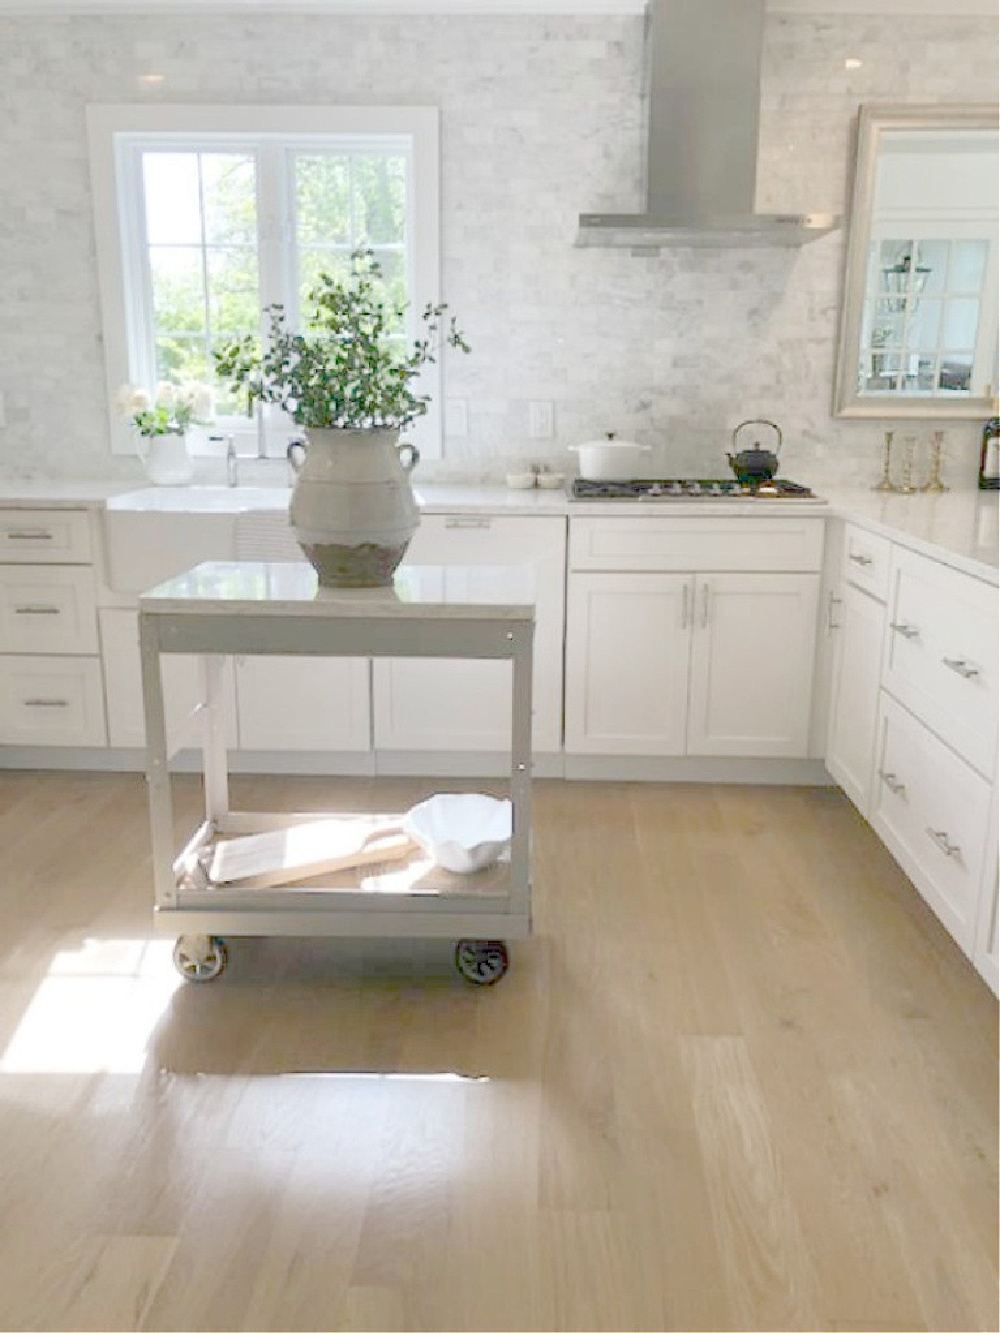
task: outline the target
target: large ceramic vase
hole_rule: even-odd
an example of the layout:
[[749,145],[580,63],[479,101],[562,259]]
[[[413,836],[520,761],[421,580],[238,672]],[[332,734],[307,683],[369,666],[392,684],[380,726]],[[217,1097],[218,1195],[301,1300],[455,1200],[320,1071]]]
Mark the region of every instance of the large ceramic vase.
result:
[[298,543],[316,571],[322,587],[379,587],[391,584],[393,572],[399,564],[420,521],[408,474],[420,457],[415,447],[399,442],[396,429],[343,430],[309,428],[306,446],[293,442],[288,455],[297,474],[290,505],[290,520]]

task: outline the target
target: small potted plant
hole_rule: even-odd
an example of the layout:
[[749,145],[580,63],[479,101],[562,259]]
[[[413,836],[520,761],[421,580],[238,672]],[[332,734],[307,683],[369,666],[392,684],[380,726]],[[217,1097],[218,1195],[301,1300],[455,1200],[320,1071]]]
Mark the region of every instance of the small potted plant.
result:
[[268,306],[269,334],[264,350],[251,335],[230,340],[215,353],[218,374],[241,390],[251,413],[258,403],[276,403],[306,432],[306,446],[291,445],[289,453],[297,474],[289,515],[297,539],[323,586],[383,586],[390,582],[419,522],[408,474],[419,458],[415,447],[399,440],[400,431],[426,412],[430,395],[418,393],[416,381],[424,365],[433,361],[441,343],[468,352],[469,348],[453,319],[442,329],[445,304],[427,305],[421,313],[424,334],[403,351],[391,334],[404,309],[383,299],[382,271],[370,248],[352,251],[350,275],[342,281],[322,273],[309,295],[312,310],[306,333],[290,332],[282,306]]
[[212,412],[212,394],[208,387],[197,382],[178,385],[165,381],[159,384],[153,398],[144,390],[130,384],[122,385],[116,396],[116,407],[121,414],[129,416],[136,434],[137,449],[151,483],[165,485],[185,484],[191,480],[193,472],[191,458],[187,448],[186,433],[191,424],[209,424]]

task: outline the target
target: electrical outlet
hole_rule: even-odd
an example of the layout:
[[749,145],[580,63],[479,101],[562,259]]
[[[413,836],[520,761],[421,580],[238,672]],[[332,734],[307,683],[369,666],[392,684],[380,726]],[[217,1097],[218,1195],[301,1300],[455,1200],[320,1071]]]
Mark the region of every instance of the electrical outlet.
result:
[[549,400],[529,401],[529,436],[533,439],[551,439],[554,434],[554,404]]
[[466,437],[468,432],[468,416],[466,400],[459,398],[446,399],[445,408],[445,435],[452,437]]

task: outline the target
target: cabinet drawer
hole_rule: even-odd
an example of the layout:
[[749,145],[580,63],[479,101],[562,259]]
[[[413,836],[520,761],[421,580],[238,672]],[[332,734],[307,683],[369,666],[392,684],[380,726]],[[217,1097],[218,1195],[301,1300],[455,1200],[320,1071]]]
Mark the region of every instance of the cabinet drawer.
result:
[[991,797],[990,785],[916,719],[883,691],[880,704],[872,824],[956,941],[971,957],[986,849]]
[[822,564],[824,520],[816,518],[761,517],[701,518],[683,516],[603,518],[570,518],[569,563],[573,571],[694,571],[711,572],[742,571],[817,572]]
[[0,560],[7,563],[89,563],[92,558],[89,513],[81,510],[54,510],[0,509]]
[[11,653],[66,653],[85,654],[98,652],[95,600],[92,571],[90,567],[76,567],[0,565],[0,651]]
[[883,675],[883,686],[985,776],[992,777],[996,756],[998,673],[997,588],[904,549],[893,547]]
[[845,527],[843,575],[845,581],[869,593],[884,602],[888,594],[890,571],[891,545],[889,540],[849,523]]
[[100,662],[96,657],[20,657],[0,657],[0,743],[26,746],[41,745],[104,747],[107,743]]

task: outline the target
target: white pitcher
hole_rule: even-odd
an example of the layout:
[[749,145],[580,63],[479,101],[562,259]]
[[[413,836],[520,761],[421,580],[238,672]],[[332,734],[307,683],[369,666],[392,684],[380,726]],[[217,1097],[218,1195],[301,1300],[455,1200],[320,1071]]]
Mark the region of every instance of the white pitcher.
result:
[[420,456],[414,445],[398,442],[398,430],[377,428],[358,430],[309,428],[306,446],[295,440],[288,448],[288,457],[298,475],[290,504],[290,520],[299,544],[317,572],[321,587],[376,587],[391,584],[393,572],[402,559],[420,520],[408,475]]
[[148,480],[155,485],[183,485],[189,483],[193,476],[193,464],[188,449],[185,435],[177,432],[148,436],[138,435],[137,440],[137,451],[145,469]]

